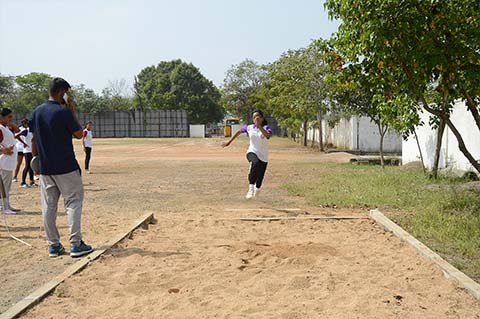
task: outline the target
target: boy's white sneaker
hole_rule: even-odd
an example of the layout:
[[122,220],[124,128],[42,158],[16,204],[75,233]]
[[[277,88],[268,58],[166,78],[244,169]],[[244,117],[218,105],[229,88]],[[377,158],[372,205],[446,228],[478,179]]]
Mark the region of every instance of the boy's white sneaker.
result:
[[257,197],[258,196],[260,192],[260,188],[255,187],[254,192],[254,197]]
[[249,189],[245,197],[247,198],[245,199],[250,199],[254,197],[255,195],[255,186],[253,185],[249,185]]

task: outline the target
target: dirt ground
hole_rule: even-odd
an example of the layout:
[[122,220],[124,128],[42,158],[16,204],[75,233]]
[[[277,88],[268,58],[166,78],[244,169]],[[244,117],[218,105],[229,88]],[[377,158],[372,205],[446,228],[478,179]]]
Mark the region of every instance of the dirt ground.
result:
[[[240,217],[270,216],[351,215],[367,217],[367,212],[347,209],[311,207],[301,198],[288,195],[281,186],[287,180],[302,178],[292,163],[301,161],[318,163],[319,169],[324,161],[347,162],[350,156],[343,153],[322,154],[302,148],[287,140],[272,138],[272,151],[264,188],[259,198],[253,201],[245,200],[248,166],[244,154],[248,140],[242,139],[228,149],[220,149],[220,139],[115,139],[97,140],[94,148],[91,175],[83,176],[86,194],[83,226],[85,241],[99,247],[114,236],[126,231],[133,221],[147,212],[153,212],[158,221],[147,230],[139,230],[132,239],[125,242],[58,287],[53,294],[22,317],[29,318],[339,318],[480,318],[480,304],[409,247],[367,219],[345,221],[284,221],[260,222],[240,221]],[[25,211],[7,219],[14,235],[34,245],[33,250],[8,238],[4,225],[0,229],[0,255],[2,262],[0,272],[0,313],[58,274],[75,261],[68,256],[52,259],[47,256],[43,237],[38,189],[21,189],[14,184],[11,203]],[[63,212],[58,219],[63,242],[68,247],[66,217]]]

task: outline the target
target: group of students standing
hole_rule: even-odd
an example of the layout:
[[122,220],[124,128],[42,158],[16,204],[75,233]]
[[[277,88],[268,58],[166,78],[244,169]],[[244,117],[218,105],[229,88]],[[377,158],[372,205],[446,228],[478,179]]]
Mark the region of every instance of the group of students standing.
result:
[[59,197],[64,197],[64,205],[68,218],[69,228],[70,256],[77,257],[90,253],[94,249],[83,241],[81,230],[81,220],[84,192],[81,171],[75,156],[72,139],[82,139],[82,143],[85,154],[85,168],[88,173],[92,148],[92,123],[88,121],[84,129],[79,125],[75,110],[75,104],[72,97],[66,93],[70,90],[70,84],[61,78],[54,78],[49,85],[49,99],[35,108],[28,120],[23,120],[20,128],[13,123],[13,112],[7,108],[0,108],[0,194],[3,214],[14,214],[20,210],[13,208],[10,204],[10,191],[13,180],[18,178],[21,163],[25,158],[25,167],[22,173],[22,187],[27,187],[26,178],[30,173],[30,185],[35,185],[34,169],[39,175],[40,191],[42,207],[42,217],[48,244],[48,255],[55,258],[66,251],[60,242],[60,236],[56,223]]
[[[33,135],[29,127],[29,120],[25,118],[21,120],[20,126],[16,126],[13,122],[13,112],[7,108],[0,109],[0,177],[3,183],[5,195],[5,200],[2,204],[3,214],[14,214],[21,210],[14,208],[10,205],[9,196],[12,184],[18,182],[18,178],[21,168],[23,162],[25,166],[21,172],[21,182],[20,187],[23,188],[37,187],[36,181],[40,180],[39,172],[34,172],[31,164],[33,157]],[[82,144],[85,155],[85,169],[86,173],[90,173],[89,169],[93,143],[93,135],[92,133],[93,123],[89,120],[85,125],[82,135]],[[27,175],[30,179],[27,185]],[[0,189],[0,197],[2,195]]]

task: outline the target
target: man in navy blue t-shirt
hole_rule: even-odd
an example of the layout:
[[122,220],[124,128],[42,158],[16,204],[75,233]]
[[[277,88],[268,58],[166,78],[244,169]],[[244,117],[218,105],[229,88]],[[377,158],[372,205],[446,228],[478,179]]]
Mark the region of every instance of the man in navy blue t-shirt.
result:
[[64,249],[60,241],[60,236],[56,224],[58,201],[61,194],[64,199],[70,230],[70,255],[75,258],[89,253],[93,250],[91,246],[85,244],[82,239],[81,228],[81,217],[84,193],[80,169],[73,149],[72,136],[78,139],[82,139],[83,131],[76,118],[73,99],[69,96],[65,103],[64,96],[70,88],[70,84],[61,78],[54,78],[51,82],[49,88],[50,98],[33,111],[30,120],[29,126],[33,136],[33,155],[37,155],[39,159],[39,164],[43,220],[48,244],[48,252],[51,257],[56,257],[63,253]]

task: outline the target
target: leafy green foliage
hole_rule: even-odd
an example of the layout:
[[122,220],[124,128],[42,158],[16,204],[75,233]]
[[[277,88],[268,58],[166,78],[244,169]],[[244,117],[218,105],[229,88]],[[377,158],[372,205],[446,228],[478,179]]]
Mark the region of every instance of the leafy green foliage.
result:
[[14,77],[2,75],[0,73],[0,107],[6,107],[12,105],[13,96],[15,91],[15,81]]
[[327,66],[324,58],[323,41],[317,40],[308,47],[296,50],[290,50],[283,54],[279,59],[268,66],[268,80],[265,85],[268,87],[270,100],[269,105],[269,110],[275,117],[280,124],[288,128],[290,132],[296,133],[301,132],[303,127],[304,145],[306,145],[306,133],[309,121],[315,121],[318,113],[323,114],[327,113],[327,91],[325,81]]
[[97,113],[102,111],[106,109],[105,101],[106,99],[98,95],[91,89],[86,88],[83,84],[75,86],[70,90],[70,94],[73,96],[76,103],[76,110],[87,113]]
[[41,104],[48,99],[48,91],[49,83],[52,79],[49,74],[33,72],[28,74],[15,77],[15,81],[18,87],[14,90],[14,101],[12,101],[12,110],[19,114],[26,115],[30,112],[37,106]]
[[[460,149],[476,169],[480,171],[480,166],[469,153],[460,134],[450,119],[453,103],[457,98],[465,99],[479,130],[480,126],[479,100],[480,90],[480,2],[476,0],[412,1],[379,0],[373,1],[343,0],[326,0],[325,5],[331,17],[342,20],[336,39],[336,45],[343,56],[363,74],[369,75],[371,79],[376,77],[381,89],[386,93],[405,94],[409,96],[415,101],[420,101],[424,109],[436,116],[442,118],[457,138]],[[441,98],[438,103],[431,104],[427,102],[428,91],[433,89]]]
[[188,64],[180,60],[160,62],[157,66],[150,66],[145,68],[137,75],[134,87],[136,106],[141,109],[186,109],[190,123],[205,123],[216,122],[222,119],[224,114],[224,110],[220,105],[220,92],[211,81],[205,78],[193,64]]
[[259,64],[251,59],[247,59],[231,67],[227,72],[223,83],[222,92],[222,102],[226,110],[231,114],[247,121],[247,117],[250,112],[255,109],[265,109],[266,103],[266,92],[263,85],[265,83],[267,76],[266,66]]

